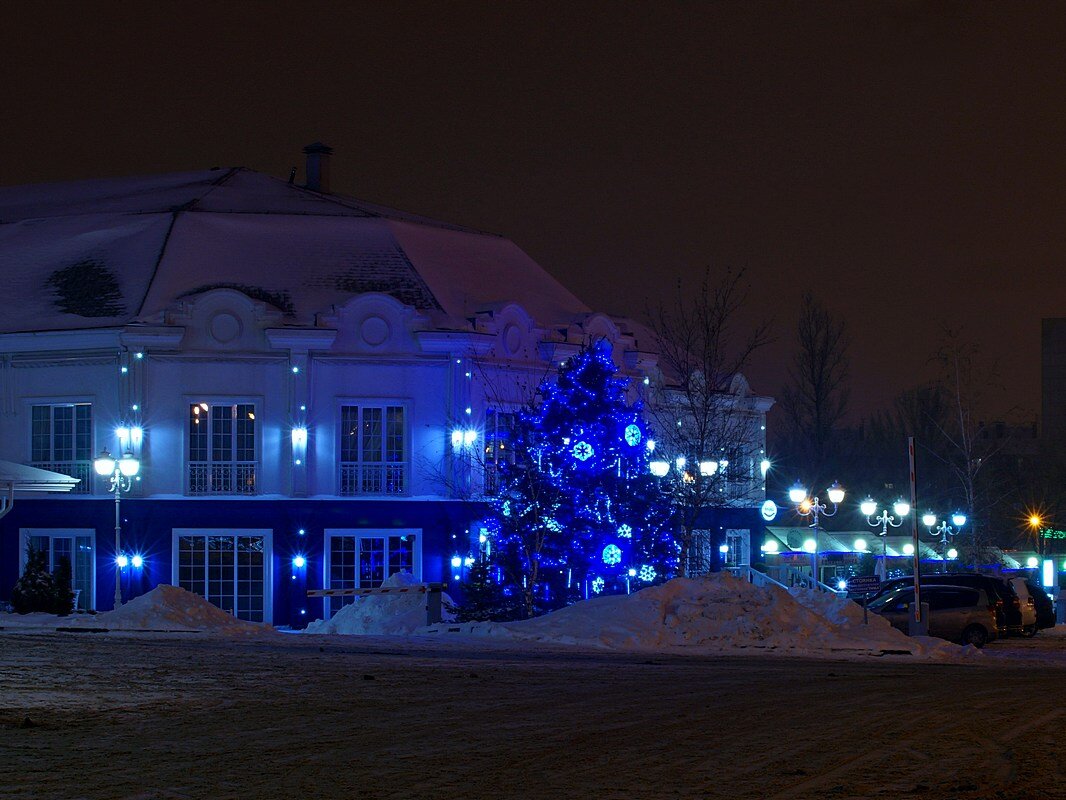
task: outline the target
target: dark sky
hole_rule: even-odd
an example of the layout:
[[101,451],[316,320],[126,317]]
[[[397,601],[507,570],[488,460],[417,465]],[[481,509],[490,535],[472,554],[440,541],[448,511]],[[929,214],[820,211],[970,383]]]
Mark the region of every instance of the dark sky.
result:
[[242,165],[286,178],[303,145],[320,138],[334,147],[334,190],[509,236],[594,308],[632,316],[705,267],[744,267],[753,279],[752,314],[773,316],[780,339],[749,372],[757,392],[777,393],[802,292],[813,289],[851,327],[856,412],[877,407],[925,372],[941,325],[963,326],[998,361],[1008,403],[1038,408],[1040,318],[1066,315],[1066,214],[1066,6],[1057,3],[903,2],[899,3],[293,4],[57,4],[4,11],[1,183],[13,184]]

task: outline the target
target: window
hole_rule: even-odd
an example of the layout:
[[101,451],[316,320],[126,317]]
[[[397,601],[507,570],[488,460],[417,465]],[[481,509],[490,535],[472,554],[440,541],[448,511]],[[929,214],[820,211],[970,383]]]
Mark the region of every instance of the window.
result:
[[205,534],[182,531],[176,533],[176,582],[178,586],[201,596],[216,606],[240,619],[257,622],[269,621],[266,597],[269,538],[266,534],[257,532],[213,533]]
[[81,480],[72,492],[83,494],[91,493],[93,485],[92,411],[89,403],[37,405],[31,406],[31,462],[33,466],[65,474]]
[[[421,578],[420,547],[420,530],[370,531],[326,530],[327,546],[326,585],[331,589],[377,588],[389,577],[398,572],[408,572],[417,578]],[[343,606],[354,602],[355,597],[330,597],[327,612],[332,616]]]
[[490,410],[486,414],[485,435],[484,492],[489,496],[494,496],[500,491],[501,468],[514,463],[514,438],[516,423],[516,414]]
[[406,470],[405,447],[405,409],[401,406],[346,405],[341,407],[340,436],[340,495],[380,494],[402,494],[406,491],[405,476]]
[[727,529],[725,533],[725,543],[728,548],[725,554],[725,563],[727,567],[740,567],[749,565],[750,541],[750,531],[746,529]]
[[24,567],[27,544],[46,554],[47,569],[53,573],[63,558],[67,559],[71,569],[71,587],[75,594],[74,609],[91,610],[94,606],[94,591],[95,569],[94,546],[95,532],[90,529],[62,530],[45,529],[24,529],[20,546],[21,550],[20,575]]
[[256,416],[254,403],[210,404],[202,402],[190,404],[188,444],[188,493],[197,495],[208,494],[255,494],[257,490]]

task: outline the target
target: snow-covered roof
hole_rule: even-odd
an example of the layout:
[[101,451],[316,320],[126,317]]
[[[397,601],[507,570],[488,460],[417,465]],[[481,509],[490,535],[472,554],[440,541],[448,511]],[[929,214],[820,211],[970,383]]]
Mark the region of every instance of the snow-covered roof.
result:
[[0,461],[0,489],[13,488],[18,491],[59,492],[70,492],[81,480],[60,473],[7,461]]
[[541,324],[566,323],[590,310],[510,240],[334,194],[323,194],[242,167],[152,176],[0,188],[0,268],[7,281],[7,297],[0,332],[98,328],[152,320],[180,298],[216,287],[236,288],[275,305],[302,325],[358,294],[381,291],[417,308],[463,320],[484,308],[517,301]]

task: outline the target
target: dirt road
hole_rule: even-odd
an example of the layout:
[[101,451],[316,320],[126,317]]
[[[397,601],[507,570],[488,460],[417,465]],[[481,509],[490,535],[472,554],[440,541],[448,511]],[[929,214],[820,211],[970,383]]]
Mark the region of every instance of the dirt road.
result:
[[268,641],[238,641],[187,636],[105,636],[85,634],[0,635],[0,798],[300,798],[791,798],[1001,798],[1005,800],[1066,799],[1066,667],[1030,660],[1015,665],[1002,655],[974,665],[914,664],[905,660],[809,661],[780,658],[705,658],[645,657],[450,641],[276,635]]

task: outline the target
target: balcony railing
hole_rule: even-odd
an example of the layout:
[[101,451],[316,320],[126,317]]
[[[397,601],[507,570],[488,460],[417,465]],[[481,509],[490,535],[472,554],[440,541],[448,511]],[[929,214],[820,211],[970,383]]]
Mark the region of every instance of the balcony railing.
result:
[[188,495],[211,495],[216,494],[239,495],[253,495],[257,493],[257,484],[258,462],[228,462],[224,463],[190,462],[188,469]]
[[74,494],[92,494],[94,483],[94,469],[91,461],[63,461],[59,462],[32,462],[31,465],[38,468],[60,473],[81,480],[70,492]]
[[365,464],[353,462],[342,462],[340,466],[340,492],[341,496],[366,495],[399,495],[405,492],[405,463],[373,464]]

